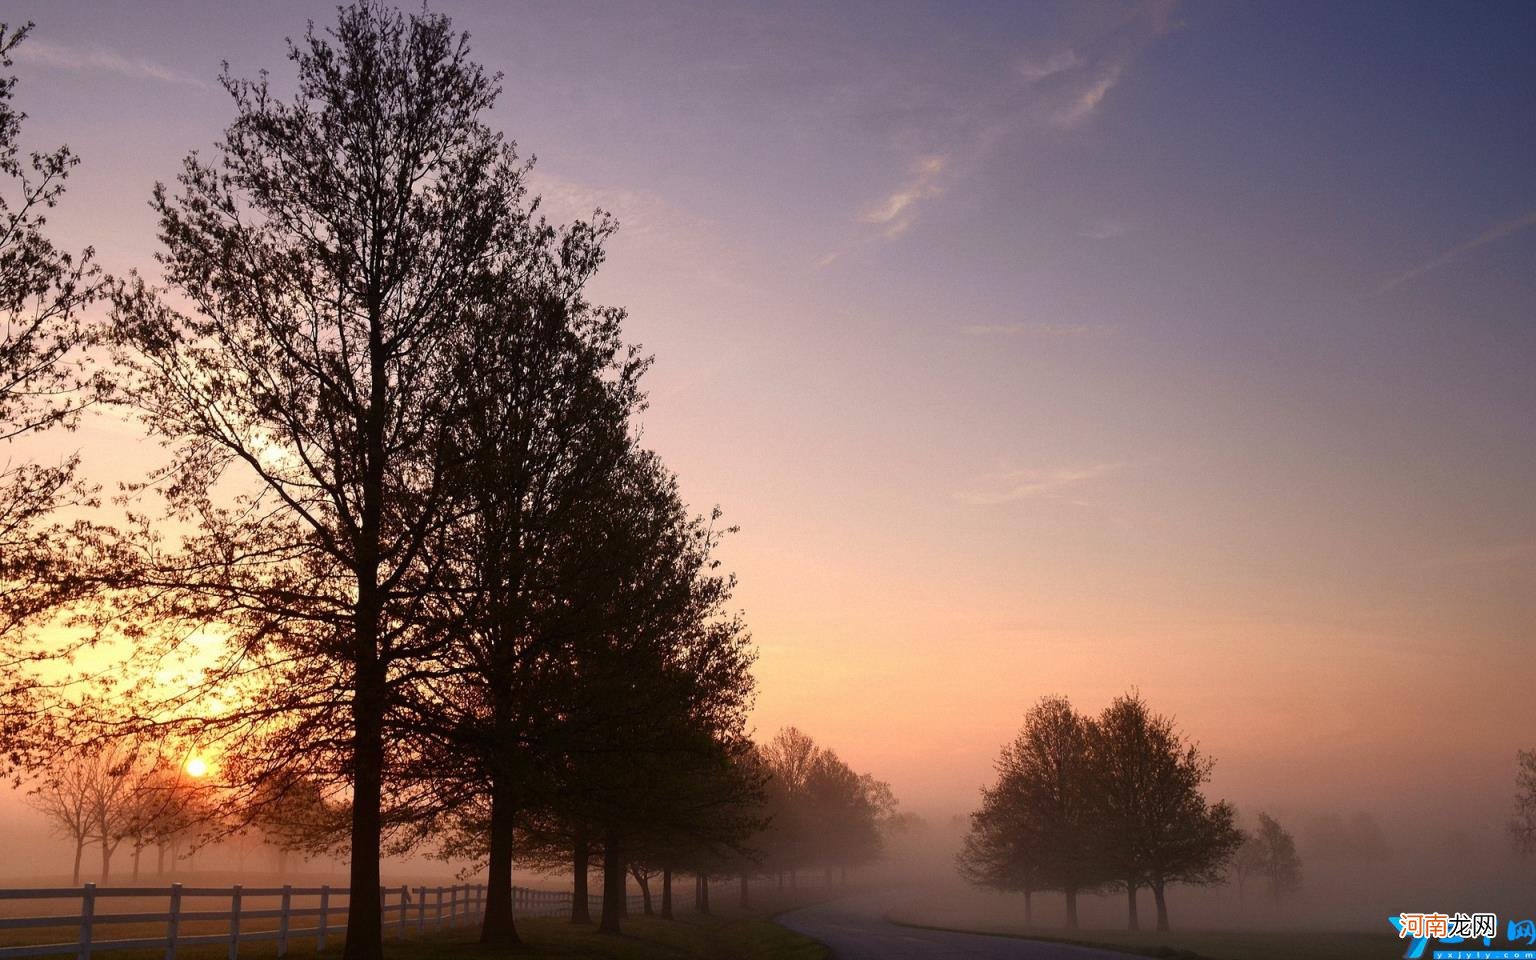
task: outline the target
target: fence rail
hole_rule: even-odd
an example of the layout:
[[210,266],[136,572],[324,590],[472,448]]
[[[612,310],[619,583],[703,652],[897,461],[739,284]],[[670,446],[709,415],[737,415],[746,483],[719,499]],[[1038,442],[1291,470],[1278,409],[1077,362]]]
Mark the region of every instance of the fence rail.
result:
[[[0,946],[0,960],[74,954],[78,960],[89,960],[93,953],[124,949],[163,950],[165,960],[176,960],[178,947],[227,944],[229,960],[237,960],[239,945],[256,941],[276,941],[277,957],[283,957],[294,940],[313,936],[317,952],[325,949],[329,935],[340,932],[351,902],[350,888],[324,885],[317,887],[191,887],[178,883],[165,887],[98,887],[92,882],[79,887],[0,889],[0,901],[29,900],[78,900],[79,913],[0,918],[0,931],[74,927],[75,941]],[[477,922],[484,914],[485,885],[380,887],[379,894],[384,933],[400,938]],[[513,914],[527,916],[560,916],[570,911],[572,893],[513,887]],[[98,909],[98,901],[129,898],[167,898],[167,910],[104,912]],[[96,938],[101,928],[139,924],[163,924],[163,936]],[[183,932],[183,923],[224,923],[223,931],[208,933]],[[223,899],[228,904],[217,909],[187,909],[187,900]],[[249,900],[276,900],[278,905],[249,906]],[[640,897],[630,895],[627,907],[639,910]],[[601,907],[601,896],[589,897],[594,912]],[[243,927],[247,921],[263,921],[261,928]],[[295,900],[317,901],[312,905],[298,905]],[[309,922],[313,917],[313,925],[297,926],[294,921]]]

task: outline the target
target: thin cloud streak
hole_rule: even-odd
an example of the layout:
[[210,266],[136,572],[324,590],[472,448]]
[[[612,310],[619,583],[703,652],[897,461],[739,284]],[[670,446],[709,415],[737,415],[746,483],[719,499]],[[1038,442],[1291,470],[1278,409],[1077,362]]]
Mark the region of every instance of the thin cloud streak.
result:
[[14,55],[16,60],[33,65],[73,71],[93,71],[110,73],[132,79],[145,79],[209,89],[213,85],[193,76],[144,58],[129,57],[101,47],[78,48],[34,37],[17,49]]
[[1451,248],[1415,267],[1389,278],[1377,287],[1374,295],[1379,296],[1430,271],[1440,268],[1472,251],[1536,225],[1536,209],[1518,218],[1497,225],[1474,238]]
[[913,219],[912,207],[921,200],[937,196],[943,191],[938,181],[948,166],[949,158],[944,154],[920,156],[912,163],[908,178],[900,188],[867,210],[860,219],[867,223],[882,226],[884,235],[890,237],[898,235],[910,227]]
[[1043,469],[1026,469],[989,473],[980,477],[976,489],[957,493],[954,498],[961,503],[974,506],[998,506],[1029,499],[1057,499],[1089,482],[1101,479],[1119,470],[1124,465],[1116,463],[1105,463],[1083,467],[1063,467]]
[[1023,54],[974,96],[949,103],[940,118],[918,133],[922,141],[939,146],[938,150],[917,159],[910,177],[900,188],[865,208],[858,220],[881,228],[882,236],[893,239],[914,225],[918,203],[938,196],[945,191],[938,181],[941,174],[951,181],[999,141],[1014,135],[1023,127],[1069,129],[1083,126],[1098,112],[1144,48],[1169,31],[1175,0],[1145,0],[1130,5],[1113,23],[1079,35],[1046,50]]

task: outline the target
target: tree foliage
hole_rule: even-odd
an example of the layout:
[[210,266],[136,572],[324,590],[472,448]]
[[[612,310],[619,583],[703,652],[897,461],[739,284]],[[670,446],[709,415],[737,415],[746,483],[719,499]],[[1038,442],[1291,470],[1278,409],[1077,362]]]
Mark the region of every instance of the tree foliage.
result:
[[1222,882],[1226,865],[1241,842],[1230,803],[1206,801],[1200,791],[1209,778],[1212,762],[1178,732],[1170,718],[1152,713],[1137,693],[1115,699],[1098,718],[1081,717],[1064,697],[1046,697],[1032,708],[1018,737],[1001,751],[997,782],[985,790],[960,857],[961,872],[979,884],[1031,894],[1040,890],[1060,890],[1066,897],[1069,926],[1076,926],[1078,893],[1118,888],[1127,893],[1129,925],[1138,927],[1137,890],[1143,886],[1153,890],[1159,929],[1167,929],[1166,887],[1173,884],[1207,885]]

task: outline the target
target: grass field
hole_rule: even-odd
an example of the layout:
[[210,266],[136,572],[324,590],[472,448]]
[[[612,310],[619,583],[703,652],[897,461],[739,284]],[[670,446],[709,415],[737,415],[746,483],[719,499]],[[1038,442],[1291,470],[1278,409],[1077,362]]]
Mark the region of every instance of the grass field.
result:
[[[1001,923],[963,927],[965,932],[980,932],[1034,939],[1096,946],[1123,951],[1132,955],[1165,958],[1169,960],[1309,960],[1392,960],[1403,956],[1404,945],[1388,933],[1301,931],[1176,931],[1167,932],[1111,930],[1083,930],[1072,933],[1056,928],[1029,928]],[[919,913],[909,910],[892,912],[890,920],[912,926],[957,930],[961,927],[921,921]]]
[[[809,898],[787,899],[764,894],[753,911],[723,908],[706,917],[684,909],[671,921],[635,915],[624,920],[622,936],[601,935],[592,926],[575,926],[562,919],[518,918],[518,928],[525,945],[511,950],[488,950],[477,945],[477,925],[398,939],[392,929],[386,929],[385,954],[391,960],[544,960],[548,958],[590,958],[594,960],[680,960],[685,957],[712,960],[827,960],[829,953],[820,944],[772,923],[771,914],[809,902]],[[323,960],[340,956],[342,941],[339,927],[334,927],[326,951],[317,952],[313,935],[295,936],[286,955],[291,960]],[[16,930],[0,932],[0,945],[55,942],[73,939],[73,930]],[[163,936],[164,923],[103,925],[97,929],[96,939]],[[228,953],[225,945],[180,946],[177,960],[224,960]],[[240,944],[240,960],[276,960],[276,945],[270,941],[256,941]],[[101,951],[97,955],[107,960],[163,960],[163,949]],[[228,928],[223,922],[184,923],[183,934],[222,932]],[[274,921],[254,921],[241,925],[244,930],[269,929]],[[344,923],[344,915],[338,913],[336,923]]]

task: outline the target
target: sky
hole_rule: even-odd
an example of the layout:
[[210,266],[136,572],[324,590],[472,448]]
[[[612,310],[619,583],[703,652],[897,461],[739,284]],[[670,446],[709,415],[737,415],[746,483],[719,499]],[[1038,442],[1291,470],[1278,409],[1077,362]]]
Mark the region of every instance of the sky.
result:
[[[1369,810],[1390,825],[1454,824],[1495,843],[1510,808],[1516,750],[1536,747],[1536,498],[1536,56],[1536,5],[1393,3],[818,4],[433,2],[472,35],[475,58],[505,77],[492,122],[538,160],[533,182],[551,215],[567,220],[602,206],[622,221],[596,299],[629,308],[628,334],[655,355],[643,436],[674,467],[697,510],[719,504],[741,529],[724,548],[759,649],[756,727],[763,736],[791,722],[890,783],[912,810],[966,811],[1032,702],[1058,692],[1092,713],[1135,686],[1218,760],[1212,790],[1248,810]],[[334,18],[331,4],[1,2],[0,17],[38,23],[17,59],[29,146],[70,145],[83,159],[51,226],[63,246],[92,245],[107,270],[155,272],[150,190],[192,149],[208,150],[233,113],[217,72],[291,79],[283,38]],[[151,455],[132,430],[98,421],[70,437],[96,479],[111,483]]]

